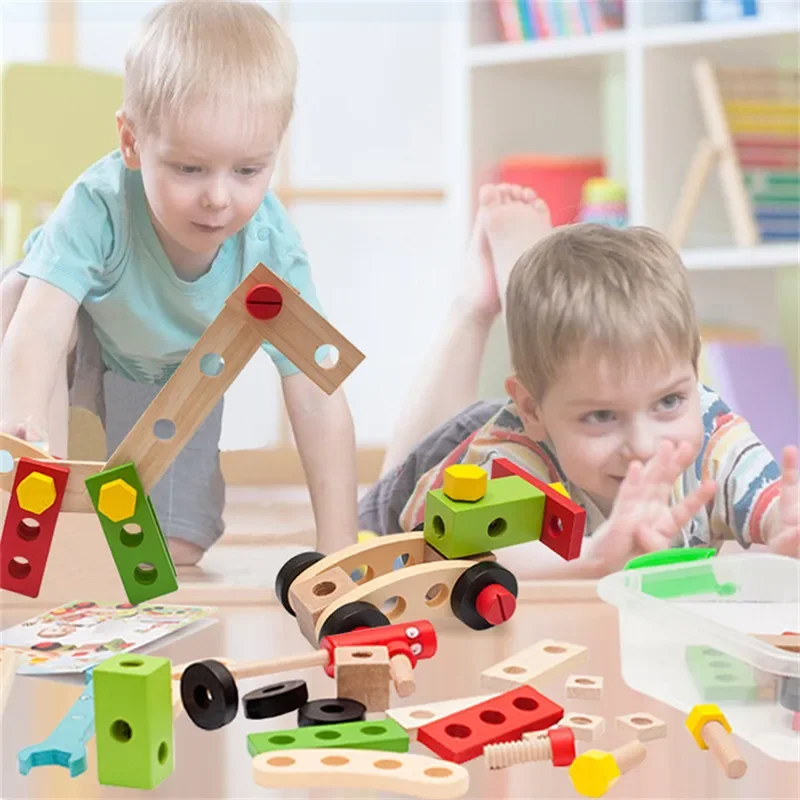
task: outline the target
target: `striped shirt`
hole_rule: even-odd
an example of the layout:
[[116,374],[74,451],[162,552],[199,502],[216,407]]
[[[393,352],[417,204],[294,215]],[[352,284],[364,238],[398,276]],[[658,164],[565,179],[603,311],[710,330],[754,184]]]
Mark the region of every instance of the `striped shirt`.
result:
[[[696,490],[703,480],[716,480],[717,488],[713,501],[696,515],[675,538],[672,546],[720,546],[724,540],[735,538],[743,547],[765,542],[764,521],[771,506],[779,497],[780,470],[769,450],[761,443],[745,420],[730,409],[716,393],[701,384],[699,390],[704,432],[703,443],[695,462],[675,481],[669,502],[676,503]],[[588,494],[569,481],[563,472],[551,442],[530,440],[525,434],[522,422],[513,402],[509,400],[490,420],[476,430],[439,463],[422,475],[400,515],[402,530],[412,530],[424,521],[424,506],[428,491],[442,487],[445,468],[458,463],[478,464],[491,473],[491,463],[496,458],[506,458],[546,483],[560,481],[570,493],[571,498],[586,510],[586,532],[589,536],[605,521],[605,517]]]

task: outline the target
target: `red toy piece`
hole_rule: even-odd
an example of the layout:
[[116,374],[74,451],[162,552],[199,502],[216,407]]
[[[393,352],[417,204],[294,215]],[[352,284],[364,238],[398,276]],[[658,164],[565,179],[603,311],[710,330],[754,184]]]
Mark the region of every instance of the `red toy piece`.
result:
[[475,606],[477,611],[486,621],[495,626],[504,623],[512,617],[516,609],[516,597],[504,587],[498,584],[493,584],[483,589],[477,596]]
[[270,284],[258,284],[250,289],[246,295],[245,306],[249,314],[254,318],[260,320],[269,320],[274,318],[281,312],[283,301],[279,290]]
[[517,475],[542,491],[546,497],[541,536],[539,541],[566,560],[571,560],[579,557],[585,530],[586,516],[585,510],[560,492],[504,458],[494,459],[492,466],[492,479]]
[[526,732],[548,728],[563,719],[564,709],[528,685],[523,685],[477,705],[418,728],[417,740],[445,760],[462,763],[482,755],[485,745],[518,740]]
[[[18,461],[0,544],[0,588],[29,597],[36,598],[39,593],[69,473],[69,468],[52,463],[22,457]],[[23,482],[22,501],[20,505],[18,488]]]
[[328,650],[329,660],[324,668],[327,676],[334,677],[334,650],[341,646],[355,647],[362,646],[386,646],[390,659],[396,655],[405,655],[414,668],[418,660],[433,657],[437,650],[437,637],[433,625],[424,619],[412,622],[371,628],[361,628],[345,633],[331,635],[323,638],[319,643],[320,649]]
[[546,732],[551,744],[552,754],[552,762],[554,766],[559,767],[571,766],[576,756],[574,731],[570,728],[564,727],[553,727]]

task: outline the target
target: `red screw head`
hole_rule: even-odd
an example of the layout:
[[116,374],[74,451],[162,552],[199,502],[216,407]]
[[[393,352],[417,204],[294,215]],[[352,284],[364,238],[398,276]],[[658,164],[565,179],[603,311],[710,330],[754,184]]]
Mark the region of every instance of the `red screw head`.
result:
[[575,759],[576,754],[575,747],[575,737],[572,729],[565,727],[553,727],[546,732],[550,740],[552,752],[552,762],[554,766],[570,766]]
[[477,612],[492,625],[499,625],[511,618],[516,610],[516,599],[512,593],[499,584],[492,584],[483,589],[478,595],[475,605]]
[[275,318],[280,312],[282,308],[282,296],[278,289],[271,285],[267,284],[260,284],[253,287],[248,291],[245,302],[246,309],[253,318],[260,320],[269,320]]

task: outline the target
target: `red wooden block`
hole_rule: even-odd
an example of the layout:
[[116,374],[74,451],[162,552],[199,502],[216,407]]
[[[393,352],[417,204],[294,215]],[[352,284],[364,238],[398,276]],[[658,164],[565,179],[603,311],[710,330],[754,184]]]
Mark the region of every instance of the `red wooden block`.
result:
[[523,685],[484,702],[421,727],[417,731],[417,740],[445,760],[461,763],[482,755],[484,745],[517,740],[526,732],[548,728],[563,719],[564,709],[528,685]]
[[[0,588],[29,597],[38,597],[69,473],[69,468],[51,463],[21,457],[17,464],[14,482],[0,542]],[[34,471],[50,476],[54,481],[56,492],[56,501],[39,515],[23,509],[17,503],[17,485]]]
[[585,530],[586,518],[586,511],[569,498],[503,457],[492,462],[492,479],[517,475],[542,491],[546,497],[540,542],[548,547],[566,560],[571,560],[579,557]]

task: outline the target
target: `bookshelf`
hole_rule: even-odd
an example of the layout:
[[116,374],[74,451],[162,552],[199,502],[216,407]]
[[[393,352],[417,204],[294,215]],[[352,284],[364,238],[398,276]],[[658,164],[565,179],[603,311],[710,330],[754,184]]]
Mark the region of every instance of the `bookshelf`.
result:
[[[501,158],[524,153],[569,156],[604,156],[608,175],[627,186],[630,222],[666,230],[702,126],[701,112],[691,80],[692,62],[703,55],[724,66],[796,67],[800,41],[800,21],[792,19],[747,19],[724,22],[674,22],[673,3],[627,1],[625,29],[572,37],[503,43],[494,0],[473,0],[465,5],[454,34],[460,55],[453,83],[456,99],[450,124],[452,182],[464,239],[470,227],[477,189]],[[736,248],[729,230],[715,172],[704,193],[683,251],[701,320],[756,327],[767,340],[785,339],[791,352],[797,354],[797,317],[787,322],[786,292],[797,292],[800,246],[793,243]],[[488,397],[500,392],[508,364],[502,330],[494,331],[481,390]]]

